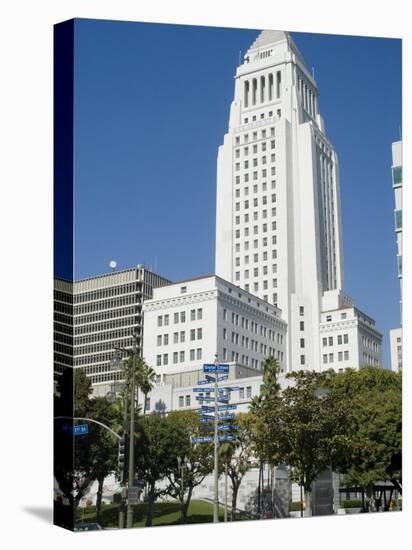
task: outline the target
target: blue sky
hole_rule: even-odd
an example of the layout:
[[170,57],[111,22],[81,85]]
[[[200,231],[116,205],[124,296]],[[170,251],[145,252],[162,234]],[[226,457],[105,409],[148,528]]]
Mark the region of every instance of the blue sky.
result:
[[[239,53],[247,50],[259,31],[251,30],[87,20],[76,20],[75,32],[75,278],[83,278],[107,272],[109,260],[116,259],[119,270],[143,263],[173,280],[214,272],[215,197],[217,151],[227,129],[229,109],[234,87],[233,76],[239,61]],[[301,33],[291,33],[309,68],[314,67],[327,134],[339,155],[344,248],[345,288],[359,307],[377,320],[378,328],[384,333],[384,361],[389,366],[388,329],[399,325],[399,287],[396,271],[396,251],[391,180],[391,143],[399,139],[401,120],[401,40]]]

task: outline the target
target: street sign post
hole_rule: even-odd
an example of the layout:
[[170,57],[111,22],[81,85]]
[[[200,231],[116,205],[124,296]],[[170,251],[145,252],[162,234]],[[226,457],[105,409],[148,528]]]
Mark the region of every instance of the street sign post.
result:
[[228,434],[224,435],[220,435],[219,437],[219,440],[220,442],[233,441],[236,439],[234,435]]
[[[203,432],[208,432],[213,428],[214,434],[205,436],[191,438],[192,443],[199,443],[214,442],[214,491],[213,514],[213,522],[219,522],[218,507],[219,507],[218,488],[218,450],[219,442],[232,441],[236,438],[231,432],[220,436],[219,433],[225,431],[230,432],[233,427],[229,424],[219,424],[223,421],[230,420],[235,417],[235,413],[223,414],[223,415],[217,413],[224,411],[236,410],[236,405],[228,405],[229,398],[232,391],[241,390],[237,387],[223,387],[218,386],[218,382],[228,380],[229,368],[229,364],[218,364],[217,355],[215,363],[207,364],[203,364],[203,371],[205,374],[205,380],[198,380],[198,387],[193,387],[193,392],[203,394],[194,397],[201,405],[198,411],[199,421]],[[202,403],[213,402],[214,406],[202,405]],[[213,396],[204,394],[204,393],[214,392]],[[209,384],[213,384],[213,386],[203,387]],[[214,413],[214,415],[206,414],[208,413]]]
[[237,409],[237,405],[222,405],[218,406],[218,412],[223,411],[235,410]]
[[201,437],[192,437],[191,441],[193,442],[191,443],[203,443],[212,442],[214,438],[212,437],[214,436],[205,436]]
[[214,402],[215,400],[215,398],[210,396],[196,396],[195,399],[199,401]]
[[204,364],[203,367],[203,372],[206,373],[216,373],[227,374],[229,371],[229,365],[227,364]]
[[128,504],[133,506],[138,504],[139,500],[139,495],[141,491],[142,490],[138,487],[131,486],[128,490]]
[[235,414],[233,413],[228,413],[230,414],[226,414],[218,415],[218,418],[220,421],[231,420],[235,418]]
[[88,424],[79,424],[73,426],[73,434],[76,435],[84,435],[89,433],[88,426]]

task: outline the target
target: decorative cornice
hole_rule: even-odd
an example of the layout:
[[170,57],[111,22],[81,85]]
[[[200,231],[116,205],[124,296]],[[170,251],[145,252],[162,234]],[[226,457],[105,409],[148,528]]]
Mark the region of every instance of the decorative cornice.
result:
[[217,292],[216,288],[211,290],[205,291],[193,294],[186,294],[176,297],[144,301],[143,306],[143,312],[167,310],[177,307],[181,307],[213,300],[217,299]]

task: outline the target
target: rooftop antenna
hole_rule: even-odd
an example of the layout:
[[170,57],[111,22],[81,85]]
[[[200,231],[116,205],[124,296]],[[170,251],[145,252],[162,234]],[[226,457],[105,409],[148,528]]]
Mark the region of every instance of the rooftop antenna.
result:
[[313,66],[312,67],[312,78],[315,79],[315,70]]
[[400,124],[398,128],[399,130],[399,138],[401,142],[402,139],[402,135],[401,128]]
[[241,64],[241,60],[242,50],[239,50],[239,66]]
[[117,266],[117,262],[115,260],[111,260],[109,263],[109,265],[112,270],[112,272],[114,272]]

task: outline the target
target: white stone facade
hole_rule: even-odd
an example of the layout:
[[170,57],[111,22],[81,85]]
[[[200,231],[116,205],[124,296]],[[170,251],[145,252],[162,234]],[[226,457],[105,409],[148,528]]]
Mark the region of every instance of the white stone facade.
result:
[[[320,331],[323,303],[331,292],[341,306],[352,302],[343,295],[343,261],[338,160],[332,145],[326,137],[324,125],[319,111],[317,87],[289,33],[277,31],[263,31],[247,52],[243,64],[238,67],[235,77],[235,90],[230,112],[229,128],[219,149],[217,167],[216,268],[218,275],[255,294],[264,300],[279,306],[288,325],[286,350],[288,370],[322,369]],[[354,361],[351,366],[358,368],[361,363]]]
[[183,374],[189,371],[200,371],[204,363],[213,363],[216,354],[221,362],[230,363],[251,372],[260,372],[263,360],[270,354],[278,359],[282,371],[286,370],[285,350],[287,327],[278,308],[215,276],[207,276],[179,282],[162,288],[155,289],[151,300],[146,300],[143,306],[144,316],[144,334],[143,355],[147,363],[156,370],[160,382],[164,382],[164,377],[171,374]]
[[391,370],[398,372],[402,371],[402,328],[397,328],[390,330],[390,340],[391,362]]
[[[402,140],[392,144],[392,184],[394,192],[394,203],[395,201],[394,216],[395,228],[397,243],[397,271],[400,284],[400,314],[402,318],[402,228],[402,190],[403,184],[402,163]],[[402,328],[398,328],[390,330],[391,366],[392,370],[399,371],[402,369]]]

